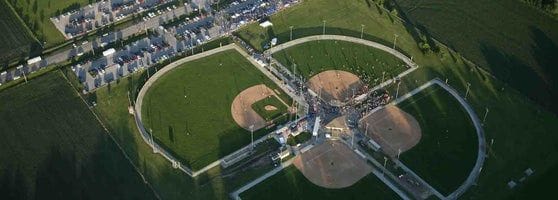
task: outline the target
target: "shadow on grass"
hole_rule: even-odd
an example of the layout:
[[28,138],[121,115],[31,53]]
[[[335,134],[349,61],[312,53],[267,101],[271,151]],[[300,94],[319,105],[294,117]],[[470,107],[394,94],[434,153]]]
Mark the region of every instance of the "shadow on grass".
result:
[[554,113],[558,113],[558,82],[554,79],[558,78],[558,47],[548,36],[538,29],[532,27],[533,39],[536,43],[532,45],[532,52],[536,59],[537,64],[528,64],[516,56],[500,51],[497,47],[485,45],[481,45],[481,51],[488,63],[491,73],[499,79],[503,81],[527,96],[532,100],[549,109]]

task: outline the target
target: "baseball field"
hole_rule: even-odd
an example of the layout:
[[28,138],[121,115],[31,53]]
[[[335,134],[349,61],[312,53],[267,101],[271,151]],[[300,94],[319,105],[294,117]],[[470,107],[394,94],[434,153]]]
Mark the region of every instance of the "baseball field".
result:
[[304,76],[304,78],[309,79],[313,76],[321,72],[329,70],[340,70],[350,72],[367,80],[362,80],[369,84],[377,84],[381,82],[384,74],[386,80],[397,75],[407,69],[405,63],[396,57],[388,53],[378,49],[364,45],[343,41],[326,40],[322,41],[315,41],[307,42],[287,48],[273,54],[274,58],[290,70],[294,70],[294,64],[296,64],[296,73]]
[[28,83],[4,90],[0,95],[0,132],[3,136],[0,145],[0,199],[154,199],[155,196],[117,146],[62,75],[59,71],[34,79]]
[[371,173],[361,179],[353,185],[345,188],[337,189],[330,189],[321,187],[311,182],[294,166],[291,166],[286,168],[250,189],[240,194],[240,197],[247,200],[252,199],[262,199],[262,195],[269,199],[353,199],[398,199],[400,197],[374,175]]
[[[234,50],[229,50],[186,63],[166,74],[159,79],[155,81],[144,97],[142,111],[142,119],[147,130],[151,129],[155,140],[183,161],[187,165],[195,170],[199,169],[224,156],[250,143],[250,131],[252,125],[255,131],[255,140],[272,130],[266,128],[270,121],[261,118],[268,118],[272,115],[259,116],[251,106],[255,106],[260,112],[268,105],[280,110],[278,112],[285,113],[289,100],[287,96],[270,80],[240,54]],[[281,105],[256,103],[265,98],[280,98]]]
[[442,194],[447,195],[459,187],[466,179],[474,166],[476,159],[478,145],[476,131],[469,117],[469,116],[454,97],[438,85],[434,85],[396,105],[401,109],[415,117],[419,123],[422,133],[422,137],[419,143],[408,151],[401,154],[400,160]]

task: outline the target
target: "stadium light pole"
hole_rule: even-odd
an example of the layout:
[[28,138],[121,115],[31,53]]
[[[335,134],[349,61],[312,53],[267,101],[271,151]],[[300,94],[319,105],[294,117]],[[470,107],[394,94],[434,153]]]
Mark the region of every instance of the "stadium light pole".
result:
[[397,85],[396,96],[396,100],[398,97],[399,90],[401,82],[402,81],[399,81]]
[[254,125],[252,125],[250,126],[251,134],[251,143],[252,151],[254,149],[253,136],[254,129]]
[[364,24],[361,24],[360,27],[360,38],[361,40],[363,35],[364,37]]
[[470,88],[471,85],[468,81],[467,83],[467,87],[465,97],[464,99],[467,100],[467,98]]
[[325,30],[326,20],[323,20],[323,35],[325,35]]
[[385,71],[383,71],[382,74],[382,79],[381,83],[383,83],[385,78]]
[[393,48],[395,51],[396,41],[396,40],[398,36],[397,34],[394,34],[394,39]]
[[293,26],[288,27],[290,28],[290,40],[292,40],[293,32]]
[[152,132],[153,132],[151,128],[150,129],[151,141],[152,145],[151,143],[153,149],[153,153],[155,153],[156,152],[154,144],[154,140]]

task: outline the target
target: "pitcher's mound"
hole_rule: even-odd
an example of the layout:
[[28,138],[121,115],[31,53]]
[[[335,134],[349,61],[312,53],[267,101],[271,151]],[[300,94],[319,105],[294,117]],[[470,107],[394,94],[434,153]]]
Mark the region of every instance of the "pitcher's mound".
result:
[[330,70],[319,73],[308,80],[308,87],[318,95],[326,102],[345,102],[349,101],[352,97],[353,93],[358,94],[362,91],[365,85],[360,79],[359,77],[351,73],[345,71],[335,70]]
[[359,127],[361,131],[365,132],[367,131],[366,135],[371,138],[379,144],[385,153],[392,157],[396,157],[397,155],[406,151],[417,145],[421,138],[421,131],[419,123],[414,117],[395,106],[390,105],[366,116],[359,121]]
[[372,167],[348,147],[344,144],[338,141],[328,141],[314,147],[308,151],[303,153],[296,157],[293,163],[304,176],[313,183],[324,188],[343,188],[351,186],[372,171]]
[[273,111],[277,110],[277,107],[271,105],[267,105],[263,108],[267,111]]

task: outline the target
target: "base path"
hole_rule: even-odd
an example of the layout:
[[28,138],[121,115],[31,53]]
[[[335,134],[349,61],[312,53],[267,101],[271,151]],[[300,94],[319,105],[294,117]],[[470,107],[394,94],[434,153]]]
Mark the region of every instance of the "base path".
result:
[[348,146],[341,142],[333,140],[331,140],[318,145],[296,157],[293,164],[297,167],[308,180],[321,187],[335,189],[348,187],[354,184],[364,177],[372,171],[372,167],[366,163],[366,161],[361,158],[351,150]]

